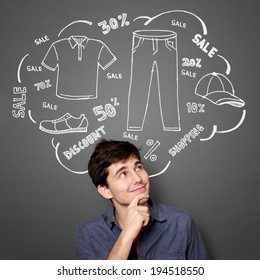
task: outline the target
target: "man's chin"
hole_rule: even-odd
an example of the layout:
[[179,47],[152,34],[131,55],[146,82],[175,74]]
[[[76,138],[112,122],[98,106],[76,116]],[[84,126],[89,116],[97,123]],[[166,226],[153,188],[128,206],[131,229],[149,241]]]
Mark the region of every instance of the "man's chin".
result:
[[143,198],[139,200],[138,205],[147,205],[147,201],[149,200],[149,196],[148,198]]

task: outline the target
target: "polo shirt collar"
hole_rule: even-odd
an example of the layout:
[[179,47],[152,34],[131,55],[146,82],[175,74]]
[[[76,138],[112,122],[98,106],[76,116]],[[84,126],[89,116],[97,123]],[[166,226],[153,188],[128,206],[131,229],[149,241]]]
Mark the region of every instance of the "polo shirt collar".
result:
[[74,50],[75,46],[80,45],[84,48],[85,48],[87,43],[89,39],[85,36],[71,36],[69,37],[69,41],[71,48],[73,48]]

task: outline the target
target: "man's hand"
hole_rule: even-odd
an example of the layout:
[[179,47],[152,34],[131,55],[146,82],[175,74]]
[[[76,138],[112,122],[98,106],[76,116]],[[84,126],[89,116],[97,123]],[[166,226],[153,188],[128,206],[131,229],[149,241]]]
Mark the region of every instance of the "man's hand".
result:
[[126,212],[126,216],[124,221],[121,221],[120,225],[122,229],[122,231],[112,249],[107,259],[114,260],[127,260],[131,249],[132,244],[139,234],[142,228],[148,224],[150,217],[150,210],[147,204],[149,197],[147,194],[138,194],[132,201],[128,206]]
[[149,197],[147,194],[138,194],[132,201],[129,205],[127,209],[126,219],[125,220],[122,226],[122,233],[133,241],[138,235],[143,227],[144,227],[148,224],[150,217],[150,211],[148,206],[147,203],[146,203]]

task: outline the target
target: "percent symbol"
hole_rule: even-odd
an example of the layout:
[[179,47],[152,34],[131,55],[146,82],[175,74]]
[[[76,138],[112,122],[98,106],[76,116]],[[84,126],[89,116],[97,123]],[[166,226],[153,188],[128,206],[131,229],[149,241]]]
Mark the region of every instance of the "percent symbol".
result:
[[129,26],[130,22],[126,20],[127,18],[127,14],[126,13],[122,13],[122,15],[118,15],[118,20],[121,20],[121,27],[128,26]]
[[199,110],[200,113],[204,113],[206,111],[204,110],[205,104],[198,103],[200,104],[198,104]]
[[197,68],[201,68],[202,67],[201,62],[202,59],[198,58],[196,58],[196,66]]
[[158,141],[157,140],[154,144],[154,141],[152,139],[148,139],[146,143],[148,146],[152,146],[149,150],[144,156],[145,159],[147,160],[149,157],[151,161],[156,161],[157,159],[157,155],[153,154],[152,153],[160,146],[160,142]]
[[114,106],[116,106],[120,105],[120,104],[117,99],[117,97],[113,97],[115,98],[111,98],[112,103],[113,101]]

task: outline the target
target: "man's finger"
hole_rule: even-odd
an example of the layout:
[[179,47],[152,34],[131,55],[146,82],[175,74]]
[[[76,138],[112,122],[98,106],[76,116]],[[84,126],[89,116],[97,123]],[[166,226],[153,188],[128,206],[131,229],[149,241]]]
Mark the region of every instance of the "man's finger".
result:
[[147,199],[150,197],[146,194],[144,193],[140,193],[142,194],[139,194],[135,197],[134,198],[131,202],[130,205],[133,206],[137,206],[139,205],[139,201],[141,201],[143,199]]

